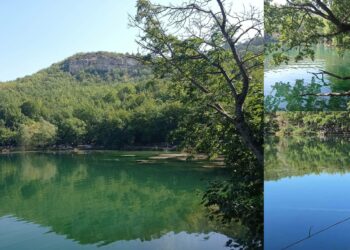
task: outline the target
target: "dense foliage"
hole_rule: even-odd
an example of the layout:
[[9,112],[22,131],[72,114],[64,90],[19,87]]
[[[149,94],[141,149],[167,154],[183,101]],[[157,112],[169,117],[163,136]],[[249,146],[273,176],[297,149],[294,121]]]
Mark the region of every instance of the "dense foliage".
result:
[[[31,76],[0,84],[0,146],[12,146],[43,147],[55,145],[67,145],[74,146],[78,144],[89,144],[100,146],[119,148],[124,146],[162,144],[170,142],[170,134],[177,126],[179,120],[185,111],[184,107],[176,100],[170,89],[171,84],[164,80],[154,79],[148,70],[140,73],[140,77],[128,76],[127,72],[117,71],[109,72],[83,71],[73,74],[62,70],[62,64],[55,64],[49,68],[41,71]],[[116,72],[123,77],[116,78]]]
[[350,134],[350,113],[345,111],[335,112],[310,112],[280,112],[270,113],[266,114],[265,119],[265,133],[268,134],[289,135],[293,135],[300,134],[298,135],[309,134],[318,135],[322,136],[338,134],[341,135]]

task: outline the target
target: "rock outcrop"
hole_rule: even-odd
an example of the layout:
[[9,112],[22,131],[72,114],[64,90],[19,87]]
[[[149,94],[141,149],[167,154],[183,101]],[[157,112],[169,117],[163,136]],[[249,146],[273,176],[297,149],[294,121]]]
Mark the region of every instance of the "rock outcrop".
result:
[[61,63],[60,67],[63,71],[68,72],[73,75],[79,74],[81,72],[85,72],[99,74],[104,74],[112,72],[124,72],[129,74],[132,76],[139,73],[140,69],[145,68],[135,59],[128,55],[106,52],[96,52],[92,53],[85,53],[77,54],[67,59]]

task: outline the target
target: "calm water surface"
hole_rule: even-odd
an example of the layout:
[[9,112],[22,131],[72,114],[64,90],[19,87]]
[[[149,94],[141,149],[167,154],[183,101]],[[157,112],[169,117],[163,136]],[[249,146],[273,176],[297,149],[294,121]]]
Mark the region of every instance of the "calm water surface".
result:
[[[350,189],[350,141],[338,138],[323,140],[313,138],[307,139],[293,138],[288,139],[276,139],[267,141],[265,155],[265,249],[282,249],[295,242],[324,229],[334,224],[350,217],[350,198],[348,194]],[[307,239],[287,249],[350,249],[350,221],[348,220]]]
[[[316,54],[314,61],[307,59],[297,62],[291,61],[286,65],[274,66],[269,63],[269,59],[265,64],[264,81],[264,92],[265,96],[274,97],[274,100],[279,102],[276,104],[280,110],[289,110],[293,111],[298,110],[344,110],[349,97],[315,97],[311,96],[307,97],[301,97],[300,94],[307,93],[317,93],[338,92],[350,91],[350,80],[342,80],[326,75],[323,80],[317,78],[312,74],[324,70],[340,76],[350,76],[350,52],[345,53],[344,56],[340,56],[334,48],[319,46],[315,49]],[[292,57],[295,53],[291,53]]]
[[240,237],[242,231],[239,227],[227,229],[216,223],[207,219],[207,212],[200,203],[202,194],[210,181],[224,178],[226,172],[222,169],[203,168],[201,164],[181,162],[172,160],[166,160],[144,163],[138,162],[154,154],[147,152],[97,152],[84,155],[62,155],[35,153],[4,155],[0,156],[0,249],[163,249],[226,249],[225,244],[230,238]]

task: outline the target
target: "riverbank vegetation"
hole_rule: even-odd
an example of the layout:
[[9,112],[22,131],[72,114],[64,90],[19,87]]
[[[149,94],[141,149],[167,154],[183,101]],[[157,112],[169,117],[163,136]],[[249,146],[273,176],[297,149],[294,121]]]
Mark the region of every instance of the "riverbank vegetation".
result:
[[298,112],[281,112],[267,113],[265,116],[265,134],[270,135],[316,135],[321,137],[335,135],[350,136],[350,112],[346,111],[334,112],[311,112],[302,111]]

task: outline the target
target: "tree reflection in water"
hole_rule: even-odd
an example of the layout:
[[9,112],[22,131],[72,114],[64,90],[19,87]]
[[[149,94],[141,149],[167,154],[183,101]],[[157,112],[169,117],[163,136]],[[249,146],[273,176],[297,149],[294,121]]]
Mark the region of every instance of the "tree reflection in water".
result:
[[344,88],[343,85],[337,85],[335,81],[332,84],[316,80],[313,76],[310,83],[305,83],[303,79],[295,81],[295,84],[280,82],[275,83],[271,88],[271,93],[265,96],[265,110],[270,111],[268,112],[281,110],[288,111],[339,111],[346,110],[350,97],[348,96],[315,96],[314,94],[330,92],[339,92],[348,91],[348,88]]
[[218,239],[218,248],[225,246],[225,238],[244,238],[246,230],[237,224],[225,228],[219,222],[208,220],[207,210],[201,203],[202,196],[208,185],[209,181],[220,180],[224,179],[228,172],[224,169],[203,168],[200,164],[187,162],[171,161],[161,161],[146,163],[138,163],[137,160],[146,159],[149,155],[142,153],[133,157],[124,157],[117,153],[97,153],[88,155],[64,155],[32,154],[0,156],[0,217],[10,216],[45,227],[49,227],[52,232],[73,240],[81,245],[90,244],[100,244],[104,245],[119,241],[141,240],[149,242],[167,235],[177,235],[185,233],[194,242],[200,239],[195,237],[196,234],[209,237],[213,233],[224,236]]
[[296,137],[290,138],[270,137],[265,140],[265,165],[264,169],[265,173],[265,181],[274,180],[278,180],[287,177],[298,176],[302,176],[310,174],[333,173],[345,173],[350,172],[350,139],[335,137],[323,139],[318,138]]

